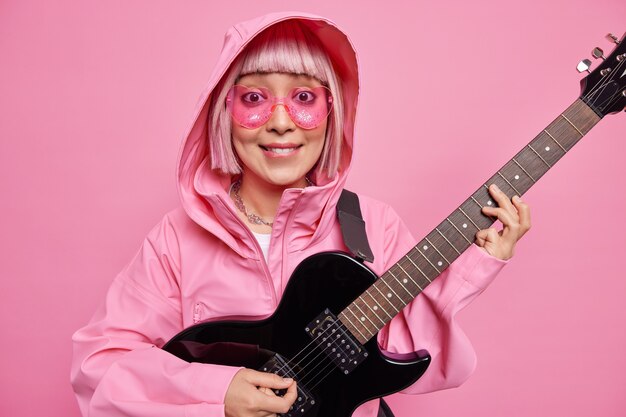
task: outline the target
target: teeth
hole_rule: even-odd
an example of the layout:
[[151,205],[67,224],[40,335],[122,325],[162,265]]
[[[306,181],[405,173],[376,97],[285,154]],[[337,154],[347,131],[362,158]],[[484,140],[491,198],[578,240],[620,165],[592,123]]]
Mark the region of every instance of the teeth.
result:
[[295,151],[296,148],[267,148],[270,152],[278,154],[287,154],[292,152]]

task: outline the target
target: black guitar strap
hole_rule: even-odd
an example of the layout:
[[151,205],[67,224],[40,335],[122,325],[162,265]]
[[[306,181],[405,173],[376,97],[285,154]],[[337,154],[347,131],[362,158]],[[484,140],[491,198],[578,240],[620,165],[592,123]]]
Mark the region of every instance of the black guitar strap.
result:
[[362,217],[358,196],[353,192],[343,189],[339,200],[337,204],[337,215],[345,244],[355,258],[361,262],[367,261],[373,263],[374,257],[369,245],[365,228],[365,223]]

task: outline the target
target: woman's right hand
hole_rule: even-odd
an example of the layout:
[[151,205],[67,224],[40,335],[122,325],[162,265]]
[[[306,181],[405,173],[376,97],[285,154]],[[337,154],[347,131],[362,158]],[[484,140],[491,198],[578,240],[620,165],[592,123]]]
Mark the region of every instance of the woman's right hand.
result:
[[[240,369],[235,375],[229,386],[225,396],[225,417],[261,417],[274,416],[278,413],[286,413],[297,398],[296,382],[290,378],[283,378],[275,374],[256,371],[251,369]],[[288,389],[283,397],[275,395],[274,389]]]

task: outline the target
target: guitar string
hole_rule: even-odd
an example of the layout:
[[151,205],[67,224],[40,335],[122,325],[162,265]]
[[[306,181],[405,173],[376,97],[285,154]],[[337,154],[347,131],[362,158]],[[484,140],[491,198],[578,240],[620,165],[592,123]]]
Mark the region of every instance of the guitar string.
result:
[[[623,61],[618,61],[618,63],[614,70],[609,73],[609,77],[603,82],[604,84],[603,88],[608,83],[614,80],[614,78],[619,72],[620,67],[624,65],[626,62],[626,60],[621,60]],[[602,83],[599,83],[593,88],[596,89],[600,88]]]
[[[327,359],[328,363],[323,367],[322,371],[327,368],[331,365],[335,364],[333,360],[329,357],[323,349],[325,348],[321,346],[320,351],[316,357],[311,360],[308,364],[303,367],[303,371],[321,355],[325,355],[321,359]],[[326,348],[331,347],[327,345],[329,344],[336,348],[333,352],[337,350],[341,351],[341,343],[338,342],[339,338],[332,338],[335,333],[331,332],[331,342],[327,344]],[[325,362],[319,360],[308,372],[301,377],[303,381],[311,373],[317,368]],[[345,330],[344,332],[340,327],[340,331],[345,334]],[[318,372],[314,377],[320,373]],[[341,353],[337,354],[341,356]]]
[[[617,95],[613,95],[613,96],[605,98],[603,102],[598,102],[598,98],[595,97],[591,100],[596,107],[602,108],[608,103],[612,101],[617,99]],[[608,81],[601,87],[598,87],[599,89],[601,88],[602,91],[598,91],[598,94],[601,94],[608,86],[610,80],[606,80]]]
[[[310,381],[307,381],[305,378],[319,366],[323,362],[318,362],[313,368],[302,377],[299,383],[305,388],[310,391],[316,387],[325,379],[329,376],[336,367],[330,367],[335,363],[331,359],[325,366],[314,375],[312,376]],[[317,377],[329,368],[332,368],[322,376],[319,380],[315,381]],[[316,383],[310,387],[306,386],[314,382],[315,382]],[[324,353],[323,351],[319,354]]]
[[[320,338],[324,337],[326,332],[329,330],[330,326],[321,332],[315,337],[303,348],[292,358],[289,359],[283,367],[276,371],[280,371],[284,370],[287,365],[291,365],[294,367],[298,365],[303,361],[311,354],[315,352],[314,348],[318,347],[317,342]],[[306,353],[306,354],[303,358],[294,364],[294,360],[300,355]],[[337,323],[338,320],[334,320],[331,324],[331,326]],[[307,354],[307,350],[312,347],[312,349]],[[302,367],[305,367],[312,362],[308,361],[310,362]]]
[[311,380],[306,382],[309,385],[313,383],[314,382],[316,383],[308,388],[307,386],[307,390],[311,391],[317,387],[324,379],[330,375],[335,368],[332,368],[327,372],[316,382],[315,382],[315,378],[316,378],[322,373],[327,370],[329,366],[333,365],[333,363],[331,362],[325,366],[312,377]]
[[[602,81],[602,82],[595,85],[585,97],[591,98],[591,96],[596,94],[600,88],[604,89],[610,82],[614,80],[615,75],[619,73],[619,71],[626,61],[626,60],[621,60],[623,61],[618,61],[618,63],[614,70],[610,73],[606,80]],[[602,103],[603,104],[607,103],[606,102],[606,101]]]
[[[322,359],[326,359],[330,363],[325,368],[334,363],[325,353],[322,347],[316,343],[319,339],[325,337],[330,330],[329,337],[334,334],[332,325],[336,324],[339,320],[335,320],[315,338],[299,352],[294,357],[293,359],[287,361],[286,365],[277,370],[277,372],[283,372],[289,363],[294,368],[302,363],[310,354],[314,353],[316,348],[318,349],[318,354],[310,360],[306,364],[301,366],[302,370],[303,371],[313,363],[323,354]],[[318,361],[312,369],[302,376],[303,379],[324,362]],[[306,352],[311,346],[313,345],[309,352],[295,364],[293,362],[299,355]],[[348,337],[345,331],[342,327],[337,327],[345,336]],[[336,347],[340,347],[340,345],[336,343],[335,339],[330,342]]]
[[[609,78],[606,79],[608,80],[602,80],[598,83],[591,89],[587,95],[588,96],[595,94],[598,89],[601,88],[605,87],[606,85],[610,80],[613,76],[613,75],[617,73],[617,70],[611,72]],[[622,63],[618,61],[618,68],[621,64]]]
[[[611,77],[615,77],[621,70],[621,67],[625,65],[626,65],[626,59],[621,60],[623,61],[617,61],[619,62],[615,69],[612,73]],[[616,93],[610,101],[614,101],[618,100],[619,96],[619,92],[617,95]],[[623,90],[622,93],[625,91],[626,91],[626,90]]]

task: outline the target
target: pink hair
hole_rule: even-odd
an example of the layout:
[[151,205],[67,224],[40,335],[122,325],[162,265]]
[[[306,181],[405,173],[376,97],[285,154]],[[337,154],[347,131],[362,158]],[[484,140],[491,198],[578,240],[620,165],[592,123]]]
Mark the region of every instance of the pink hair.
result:
[[225,106],[226,95],[239,77],[253,73],[270,73],[275,72],[307,75],[315,78],[330,89],[333,96],[333,106],[327,127],[324,147],[316,168],[323,170],[330,179],[338,172],[343,138],[343,102],[340,81],[333,68],[330,60],[319,41],[306,26],[296,20],[288,20],[276,24],[265,30],[253,39],[231,65],[213,91],[209,108],[208,125],[209,144],[212,168],[231,175],[241,173],[241,167],[232,145],[231,136],[231,117]]

